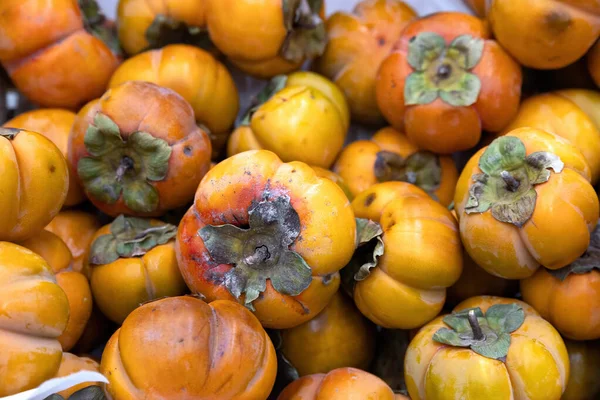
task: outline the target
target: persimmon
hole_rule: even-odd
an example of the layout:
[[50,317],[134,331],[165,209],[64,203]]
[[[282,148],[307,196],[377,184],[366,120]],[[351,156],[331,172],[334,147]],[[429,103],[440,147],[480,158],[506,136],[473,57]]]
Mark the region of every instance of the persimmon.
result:
[[282,342],[281,351],[285,357],[301,376],[319,373],[327,373],[337,368],[348,367],[367,369],[374,356],[375,346],[375,328],[355,307],[351,299],[341,291],[338,291],[324,310],[311,320],[293,328],[281,331]]
[[557,331],[528,305],[515,299],[476,297],[458,305],[451,314],[439,317],[421,329],[411,342],[406,353],[404,373],[409,394],[412,400],[437,399],[454,399],[459,398],[467,400],[492,399],[502,400],[512,398],[516,400],[538,399],[559,400],[565,390],[569,374],[569,357],[564,343]]
[[62,356],[61,344],[57,339],[64,331],[69,318],[69,303],[64,291],[58,284],[51,268],[43,258],[26,248],[7,242],[0,242],[0,396],[7,396],[37,387],[43,382],[55,376],[60,367]]
[[570,373],[566,390],[560,400],[596,400],[600,394],[600,383],[597,378],[600,372],[600,341],[578,341],[564,340],[569,354],[570,366]]
[[535,128],[520,128],[496,139],[488,146],[480,150],[469,160],[460,177],[456,189],[455,204],[460,223],[461,238],[466,250],[475,262],[491,274],[508,279],[523,279],[533,275],[540,266],[555,270],[574,262],[588,247],[591,234],[597,223],[599,211],[598,198],[590,182],[590,168],[579,150],[567,140],[553,134]]
[[322,54],[326,44],[326,33],[323,20],[324,0],[205,0],[207,29],[211,40],[218,49],[230,59],[232,63],[245,72],[259,78],[270,78],[276,75],[288,73],[298,69],[306,59],[311,59]]
[[95,301],[102,313],[114,322],[121,324],[130,313],[141,304],[161,297],[183,295],[187,289],[179,271],[175,255],[174,240],[177,230],[176,226],[155,220],[127,217],[121,215],[110,224],[103,227],[94,235],[89,254],[89,260],[91,272],[90,284]]
[[237,301],[252,309],[265,327],[280,329],[292,328],[313,318],[323,310],[337,291],[340,283],[339,270],[347,264],[353,254],[356,243],[356,224],[350,203],[342,190],[331,180],[318,177],[310,166],[300,162],[283,163],[274,153],[264,150],[242,152],[221,162],[208,172],[198,188],[194,203],[180,223],[177,238],[177,256],[183,277],[192,292],[201,294],[209,301],[220,299]]
[[235,302],[218,300],[208,304],[201,300],[190,296],[167,298],[144,304],[129,315],[119,330],[113,334],[104,351],[101,364],[101,372],[110,380],[106,390],[114,399],[153,400],[169,398],[213,398],[237,400],[266,400],[274,384],[277,367],[275,351],[272,342],[257,319],[244,307]]
[[69,304],[69,319],[65,330],[58,338],[64,351],[71,350],[82,334],[92,312],[92,295],[87,277],[78,271],[74,270],[72,263],[73,259],[70,250],[60,237],[49,231],[43,229],[40,233],[20,244],[44,258],[55,274],[56,280],[67,296]]
[[427,192],[442,204],[447,206],[453,201],[455,188],[458,177],[458,172],[452,158],[448,156],[439,156],[427,151],[421,151],[417,146],[410,142],[405,135],[391,127],[387,127],[378,131],[368,140],[359,140],[351,143],[342,150],[333,168],[347,184],[353,196],[357,195],[377,183],[389,181],[402,181],[414,184]]
[[529,67],[537,69],[555,69],[569,65],[582,57],[598,38],[600,34],[600,4],[593,1],[582,0],[491,0],[487,10],[487,17],[496,38],[501,45],[523,65]]
[[316,374],[305,376],[289,384],[281,393],[276,400],[314,400],[323,399],[334,400],[361,399],[384,400],[394,400],[395,396],[393,391],[386,383],[376,376],[362,370],[354,368],[338,368],[326,374]]
[[56,215],[44,229],[49,231],[60,237],[70,250],[72,257],[72,267],[74,271],[80,272],[89,278],[88,257],[89,250],[93,237],[101,226],[96,216],[87,212],[76,210],[63,210]]
[[105,91],[109,78],[121,61],[120,48],[111,22],[105,18],[95,0],[3,0],[0,4],[0,61],[18,90],[33,102],[44,107],[57,107],[74,109],[99,96]]
[[356,4],[352,13],[339,11],[331,15],[327,20],[325,25],[328,37],[328,42],[323,55],[317,60],[316,69],[339,86],[347,97],[353,120],[370,124],[383,122],[383,118],[377,104],[375,88],[376,77],[380,65],[390,52],[394,44],[407,24],[416,17],[415,11],[402,0],[364,0]]
[[317,167],[330,168],[345,142],[350,122],[349,110],[343,93],[335,84],[322,76],[312,72],[297,72],[286,76],[278,76],[272,79],[257,96],[255,101],[229,139],[227,150],[229,156],[245,151],[263,149],[273,151],[284,161],[300,161]]
[[600,255],[600,229],[597,225],[591,237],[589,247],[581,257],[569,265],[557,270],[548,270],[540,267],[534,275],[521,281],[521,292],[524,300],[530,304],[565,337],[576,340],[587,340],[600,339],[600,263],[598,259]]
[[391,53],[383,62],[378,73],[376,89],[378,105],[386,120],[399,131],[405,132],[410,140],[421,149],[441,154],[447,154],[472,148],[479,142],[482,130],[495,132],[503,129],[517,113],[521,94],[522,74],[520,66],[492,39],[485,23],[476,17],[456,12],[440,12],[418,19],[407,25]]
[[173,90],[182,96],[192,106],[197,123],[210,135],[215,155],[221,151],[224,147],[239,109],[239,101],[238,92],[230,73],[224,65],[207,52],[194,46],[180,44],[167,46],[161,49],[146,51],[127,60],[115,71],[110,80],[109,87],[113,88],[129,80],[137,80],[150,82]]
[[459,279],[462,269],[462,249],[456,220],[448,209],[429,197],[426,192],[411,184],[403,182],[387,182],[374,185],[357,196],[352,202],[352,207],[357,218],[363,219],[360,225],[358,241],[364,249],[357,252],[351,263],[344,271],[345,282],[350,286],[357,307],[369,319],[382,327],[392,329],[411,329],[419,327],[436,317],[443,307],[446,297],[446,288],[452,285]]
[[29,238],[40,232],[54,217],[60,210],[67,196],[69,176],[67,163],[58,147],[47,138],[41,134],[26,130],[14,128],[0,128],[0,167],[2,171],[2,178],[0,182],[0,222],[0,240],[19,241]]
[[[31,111],[25,112],[4,123],[3,127],[17,128],[40,133],[52,141],[59,149],[65,158],[67,157],[69,135],[75,119],[76,114],[71,111],[63,109],[38,109]],[[75,177],[72,173],[72,168],[69,164],[69,175],[68,192],[63,205],[67,207],[77,205],[85,200],[85,196]]]
[[92,203],[103,212],[112,216],[123,214],[142,216],[155,216],[164,214],[167,210],[182,206],[189,202],[202,176],[208,171],[210,163],[211,145],[207,134],[196,125],[192,108],[180,95],[173,91],[148,82],[128,81],[107,91],[99,100],[85,107],[77,116],[69,144],[69,161],[77,170],[78,179]]

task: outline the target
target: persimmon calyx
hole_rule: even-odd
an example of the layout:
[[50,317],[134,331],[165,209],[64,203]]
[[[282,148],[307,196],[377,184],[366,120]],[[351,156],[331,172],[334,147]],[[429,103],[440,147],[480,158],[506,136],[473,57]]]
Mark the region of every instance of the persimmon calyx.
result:
[[177,226],[168,223],[154,224],[148,219],[139,218],[120,215],[110,224],[110,233],[105,235],[99,236],[92,244],[89,257],[90,264],[97,265],[104,265],[115,261],[120,258],[140,257],[157,246],[165,244],[176,236],[177,232]]
[[17,135],[21,132],[21,129],[13,128],[7,127],[9,128],[0,127],[0,136],[5,138],[9,140],[14,140]]
[[254,311],[253,303],[266,288],[266,283],[269,279],[274,289],[283,295],[297,296],[308,288],[312,280],[312,270],[301,255],[291,250],[290,247],[300,235],[301,229],[299,216],[292,206],[288,195],[282,195],[272,199],[266,198],[259,202],[253,202],[248,210],[249,220],[249,228],[245,229],[229,224],[217,226],[207,225],[199,230],[199,234],[212,259],[219,264],[228,264],[233,267],[224,275],[224,284],[230,293],[238,300],[245,294],[244,305]]
[[511,342],[511,333],[517,330],[523,324],[525,317],[522,307],[514,302],[510,304],[497,304],[490,307],[485,314],[479,307],[462,310],[446,316],[443,321],[449,328],[440,328],[433,336],[433,341],[457,347],[469,348],[480,355],[505,362]]
[[106,400],[107,398],[105,393],[103,389],[99,386],[93,385],[95,386],[89,386],[85,388],[79,390],[75,392],[67,399],[62,396],[58,394],[53,394],[45,398],[44,400]]
[[83,20],[84,26],[87,31],[101,40],[117,55],[122,55],[122,51],[116,32],[115,27],[103,14],[96,0],[78,0],[78,4],[83,16]]
[[474,182],[469,189],[469,197],[464,209],[467,214],[485,212],[490,209],[494,218],[499,221],[513,224],[518,227],[522,227],[531,217],[535,209],[537,194],[533,186],[549,181],[551,174],[550,169],[557,173],[562,171],[564,164],[557,155],[549,152],[536,152],[527,156],[525,147],[522,141],[518,138],[510,136],[502,136],[493,141],[484,152],[479,161],[479,167],[483,173],[471,176]]
[[452,106],[470,106],[476,102],[481,89],[481,82],[478,76],[470,72],[481,60],[485,43],[483,39],[467,35],[458,36],[448,46],[441,35],[431,32],[423,32],[410,39],[408,48],[407,61],[414,70],[406,79],[404,93],[405,105],[429,104],[438,98]]
[[590,272],[595,269],[600,270],[600,225],[597,225],[591,235],[590,243],[586,252],[571,264],[556,270],[546,269],[549,273],[561,281],[563,281],[571,274],[585,274]]
[[379,151],[376,156],[376,160],[374,166],[374,174],[379,182],[396,181],[401,181],[413,184],[421,188],[433,196],[435,191],[439,188],[442,173],[440,164],[439,157],[431,152],[423,151],[416,152],[405,158],[396,153],[387,151]]
[[287,33],[284,43],[280,50],[280,55],[286,60],[292,62],[300,62],[307,58],[311,59],[322,55],[325,49],[327,41],[326,31],[324,22],[319,14],[324,0],[283,0],[282,3],[284,25]]
[[95,198],[107,204],[114,204],[122,195],[125,205],[133,211],[149,213],[157,209],[159,202],[158,192],[150,182],[163,180],[167,175],[172,149],[164,139],[156,138],[147,132],[137,131],[128,136],[126,141],[122,138],[120,129],[114,121],[104,114],[98,112],[94,118],[93,123],[89,125],[84,138],[85,147],[90,156],[80,159],[77,166],[77,172],[83,183],[85,190]]
[[370,274],[371,270],[377,266],[379,258],[384,254],[384,243],[382,239],[383,231],[380,224],[372,220],[360,218],[356,218],[357,236],[356,247],[357,249],[354,254],[348,265],[344,267],[341,271],[342,284],[348,293],[352,294],[355,283],[366,279]]
[[145,32],[145,37],[149,44],[147,49],[158,49],[171,44],[189,44],[207,50],[211,49],[213,46],[208,34],[206,27],[192,26],[166,15],[158,14]]
[[285,88],[287,83],[288,77],[285,75],[277,75],[270,80],[258,93],[252,100],[248,110],[244,115],[241,120],[238,126],[246,126],[250,125],[252,116],[260,107],[261,105],[265,103],[281,90]]

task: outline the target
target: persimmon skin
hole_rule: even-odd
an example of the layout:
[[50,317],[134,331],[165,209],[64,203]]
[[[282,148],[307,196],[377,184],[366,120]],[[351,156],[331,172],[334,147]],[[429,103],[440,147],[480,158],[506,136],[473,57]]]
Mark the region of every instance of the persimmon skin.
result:
[[302,376],[320,373],[327,373],[337,368],[348,367],[367,369],[374,355],[375,345],[375,333],[374,326],[357,310],[352,302],[342,291],[338,291],[324,310],[311,320],[296,327],[281,332],[283,342],[281,351],[298,372]]
[[521,281],[521,291],[524,300],[530,304],[565,337],[574,340],[591,340],[600,339],[600,273],[597,269],[584,274],[569,274],[563,282],[551,275],[545,268],[540,268],[533,276]]
[[[112,88],[130,80],[140,80],[150,82],[173,90],[183,97],[193,108],[196,121],[208,128],[213,146],[213,155],[219,154],[224,147],[239,109],[239,95],[232,77],[227,68],[210,53],[194,46],[181,44],[174,44],[155,50],[146,51],[128,59],[115,71],[110,80],[108,87]],[[183,5],[184,2],[177,0],[176,4]]]
[[25,240],[39,233],[48,222],[60,211],[68,192],[68,167],[64,157],[58,147],[47,138],[40,134],[27,130],[16,130],[16,136],[11,139],[0,135],[0,166],[3,172],[0,182],[0,190],[3,194],[0,198],[0,239],[14,242]]
[[34,0],[21,1],[7,0],[0,5],[0,37],[4,38],[0,46],[0,61],[21,93],[34,102],[44,107],[56,107],[76,109],[88,101],[101,95],[112,73],[122,60],[101,40],[84,29],[84,18],[76,0],[52,0],[41,2]]
[[72,349],[81,336],[92,312],[92,295],[87,277],[80,272],[73,270],[73,260],[71,252],[65,243],[55,233],[44,230],[37,235],[25,241],[20,244],[44,258],[54,272],[58,284],[66,294],[69,304],[69,319],[65,330],[58,338],[64,352]]
[[[386,119],[393,127],[406,133],[409,139],[420,148],[440,154],[446,154],[472,148],[479,142],[482,130],[493,131],[502,130],[516,114],[519,105],[522,74],[520,66],[491,38],[486,24],[478,18],[463,13],[441,12],[419,19],[409,24],[403,32],[390,55],[383,62],[378,73],[376,89],[379,108]],[[443,37],[448,44],[459,35],[468,35],[485,40],[482,56],[478,64],[472,69],[472,73],[478,76],[481,82],[481,89],[474,105],[454,107],[438,98],[429,104],[405,105],[404,91],[406,78],[414,71],[407,61],[409,40],[421,32],[433,32]]]
[[[458,280],[462,270],[462,250],[456,221],[449,211],[416,186],[403,182],[386,182],[375,185],[360,194],[353,200],[352,205],[357,218],[367,218],[380,223],[383,230],[384,255],[379,258],[378,266],[372,269],[370,275],[365,279],[356,283],[354,290],[354,299],[360,311],[372,321],[381,326],[392,329],[411,329],[419,327],[431,320],[441,311],[446,297],[446,289]],[[409,242],[413,245],[407,247],[400,244]]]
[[596,378],[600,372],[600,341],[579,341],[565,340],[570,360],[570,375],[566,390],[561,400],[595,400],[600,392],[600,384]]
[[429,398],[448,399],[460,398],[501,400],[513,397],[517,400],[523,400],[531,398],[548,399],[559,399],[564,391],[569,375],[569,360],[565,345],[557,331],[530,306],[515,299],[480,296],[469,299],[455,307],[454,312],[478,306],[484,312],[494,304],[517,303],[523,307],[525,318],[523,325],[512,334],[506,362],[484,357],[467,348],[452,347],[436,342],[432,339],[433,334],[442,327],[447,327],[440,316],[419,331],[409,345],[405,361],[405,378],[410,397],[414,400],[424,400]]
[[[114,399],[153,400],[168,398],[192,399],[197,398],[225,398],[235,400],[266,399],[274,384],[277,366],[275,350],[268,336],[252,313],[237,303],[228,301],[215,301],[209,304],[190,296],[163,299],[148,303],[138,308],[129,315],[119,330],[113,334],[104,351],[101,364],[101,372],[110,379],[107,391]],[[157,354],[163,354],[159,363],[155,362]],[[180,390],[185,387],[185,394]]]
[[[178,268],[175,252],[175,244],[173,239],[164,244],[154,247],[140,257],[120,258],[108,264],[90,265],[91,274],[90,285],[96,304],[102,313],[112,321],[121,325],[128,315],[141,304],[159,298],[183,295],[187,290]],[[97,231],[93,238],[92,243],[101,236],[110,233],[110,225],[105,225]],[[151,224],[161,224],[159,220],[151,220]]]
[[352,13],[336,12],[327,19],[326,26],[329,39],[325,52],[317,61],[316,69],[341,87],[347,97],[353,119],[360,122],[372,124],[382,123],[383,119],[377,105],[375,89],[375,81],[379,67],[391,50],[393,45],[408,22],[416,17],[415,11],[403,1],[395,0],[364,0],[355,5]]
[[395,396],[392,390],[386,383],[376,376],[364,371],[353,368],[340,368],[332,371],[327,374],[315,374],[302,377],[288,385],[281,393],[276,400],[317,400],[322,399],[335,400],[358,399],[387,400],[394,400]]
[[524,1],[506,0],[496,1],[491,1],[487,13],[488,20],[498,42],[523,65],[529,67],[537,69],[555,69],[566,66],[581,58],[594,43],[600,34],[600,6],[596,3],[588,1],[570,0],[528,0]]
[[57,338],[63,333],[69,318],[69,303],[66,294],[57,283],[51,268],[43,258],[24,247],[7,242],[0,242],[0,396],[7,396],[34,388],[55,375],[60,366],[62,355],[61,345]]
[[243,302],[243,296],[237,300],[217,276],[224,274],[233,267],[225,264],[217,265],[211,258],[197,231],[207,225],[233,224],[237,226],[246,224],[248,220],[248,209],[254,201],[260,201],[266,188],[273,194],[287,195],[300,220],[302,238],[310,237],[314,239],[294,242],[290,248],[302,256],[312,271],[312,282],[309,287],[297,296],[283,295],[274,289],[269,280],[266,284],[266,290],[253,303],[256,315],[265,327],[280,329],[291,328],[311,319],[324,309],[339,287],[340,280],[338,271],[348,263],[355,249],[356,225],[350,203],[341,188],[328,179],[318,177],[312,167],[300,162],[283,163],[274,153],[264,150],[242,152],[218,164],[205,176],[197,190],[194,204],[183,218],[179,226],[176,245],[178,262],[183,277],[192,292],[200,293],[210,301],[221,299]]
[[[408,140],[406,135],[391,127],[385,127],[376,132],[370,140],[361,140],[350,143],[341,152],[333,168],[346,182],[353,196],[357,195],[377,183],[378,181],[374,171],[374,167],[378,152],[387,151],[395,153],[405,158],[419,151],[418,147]],[[439,187],[433,192],[442,204],[447,206],[453,201],[458,172],[452,158],[448,156],[440,156],[439,160],[441,169],[441,177]]]
[[[580,151],[568,141],[551,133],[532,128],[521,128],[510,132],[506,135],[517,137],[522,141],[528,154],[538,151],[549,151],[559,156],[566,166],[561,173],[552,175],[546,183],[534,187],[537,193],[536,205],[531,219],[520,229],[513,225],[497,221],[490,212],[466,214],[464,209],[468,196],[473,174],[479,173],[478,161],[485,149],[481,149],[469,160],[458,180],[455,197],[455,205],[459,221],[462,240],[466,250],[475,262],[489,273],[507,279],[523,279],[529,277],[542,265],[551,269],[557,269],[569,264],[579,257],[588,247],[591,232],[595,227],[599,211],[598,198],[589,182],[591,177],[589,167]],[[557,215],[558,209],[565,210]],[[560,220],[555,219],[560,215]]]
[[[25,112],[4,123],[3,127],[8,127],[24,129],[40,133],[52,141],[59,149],[65,158],[67,157],[68,141],[70,132],[75,119],[75,113],[65,109],[40,109],[26,112]],[[85,200],[85,195],[71,171],[74,171],[69,164],[69,179],[68,190],[64,205],[66,207],[75,206]]]
[[[90,155],[85,144],[86,130],[93,121],[97,113],[102,113],[112,119],[118,126],[124,140],[139,129],[167,142],[171,148],[171,154],[168,160],[168,172],[163,180],[150,182],[158,194],[158,204],[155,210],[148,212],[138,212],[131,209],[126,205],[122,193],[112,205],[90,195],[79,176],[78,181],[84,188],[91,202],[103,212],[114,217],[122,214],[140,216],[160,216],[170,209],[185,205],[193,196],[194,191],[201,179],[208,170],[210,165],[211,145],[207,133],[198,127],[195,122],[193,109],[185,99],[172,90],[148,82],[128,81],[109,90],[98,100],[90,103],[79,112],[75,121],[69,143],[69,162],[75,167],[82,158]],[[154,111],[149,113],[147,107],[151,107]]]

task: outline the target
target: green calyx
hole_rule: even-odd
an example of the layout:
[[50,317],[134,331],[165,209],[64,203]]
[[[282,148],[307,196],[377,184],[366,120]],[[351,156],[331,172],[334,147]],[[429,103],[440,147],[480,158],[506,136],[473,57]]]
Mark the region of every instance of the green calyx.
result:
[[366,279],[370,274],[371,270],[378,265],[378,260],[384,253],[384,243],[382,239],[383,231],[380,224],[371,220],[356,217],[357,237],[356,250],[349,264],[340,271],[343,286],[348,293],[352,295],[355,283]]
[[87,31],[101,40],[117,55],[122,55],[122,50],[120,46],[114,24],[111,23],[103,14],[96,0],[78,0],[78,4],[83,16],[84,27]]
[[405,158],[396,153],[387,151],[380,151],[377,154],[374,166],[374,172],[378,182],[397,181],[408,182],[421,188],[433,197],[435,197],[434,192],[439,188],[442,172],[438,156],[430,152],[422,151],[417,152]]
[[289,248],[300,235],[301,229],[299,216],[291,205],[289,196],[283,195],[270,200],[266,192],[264,199],[251,205],[248,210],[249,220],[249,229],[244,229],[229,224],[217,226],[208,225],[199,230],[199,235],[212,259],[217,263],[233,265],[224,277],[224,283],[229,292],[238,300],[245,293],[244,305],[254,311],[252,303],[266,288],[266,281],[270,281],[275,290],[284,295],[297,296],[309,286],[312,280],[312,271],[310,267],[299,254]]
[[58,394],[53,394],[45,398],[44,400],[105,400],[107,399],[106,395],[101,387],[95,385],[93,386],[89,386],[85,388],[79,390],[75,392],[67,399],[62,396]]
[[149,44],[148,49],[157,49],[172,44],[189,44],[207,50],[212,49],[213,45],[209,37],[207,29],[204,27],[190,26],[182,22],[171,17],[160,14],[159,13],[145,32],[145,37]]
[[94,241],[90,249],[89,262],[94,265],[104,265],[115,261],[120,258],[140,257],[157,246],[165,244],[174,238],[177,232],[177,227],[168,223],[152,224],[151,220],[120,215],[110,224],[110,233],[99,237]]
[[433,336],[433,341],[457,347],[469,348],[480,355],[505,362],[511,342],[511,333],[517,330],[523,324],[525,317],[522,307],[515,303],[510,304],[497,304],[490,307],[484,315],[479,307],[464,310],[447,315],[442,321],[451,328],[440,328]]
[[423,32],[411,38],[408,47],[407,61],[414,70],[406,79],[404,93],[405,105],[429,104],[438,98],[452,106],[470,106],[476,102],[481,89],[481,82],[477,75],[470,72],[479,62],[483,54],[484,40],[467,35],[460,35],[447,46],[443,37],[433,32]]
[[238,126],[246,126],[250,125],[252,116],[260,107],[277,93],[286,87],[287,82],[288,78],[286,75],[277,75],[270,80],[252,100],[248,110],[244,115],[241,120]]
[[527,156],[525,147],[522,141],[516,137],[502,136],[492,142],[485,151],[479,161],[479,167],[483,173],[472,176],[474,182],[469,189],[469,197],[464,209],[467,214],[485,212],[490,209],[494,218],[499,221],[513,224],[518,227],[522,227],[531,217],[534,212],[537,196],[534,186],[548,181],[551,175],[550,168],[556,173],[562,172],[564,164],[556,154],[545,152],[536,152]]
[[319,14],[324,0],[282,0],[284,25],[287,31],[287,35],[279,54],[285,59],[291,62],[300,62],[307,58],[311,59],[322,55],[325,49],[327,41],[327,36],[324,22]]
[[590,272],[595,269],[600,270],[600,225],[597,225],[591,235],[589,246],[585,253],[578,259],[569,265],[556,270],[548,270],[546,271],[561,281],[563,281],[571,274],[585,274]]
[[86,131],[84,142],[86,149],[90,155],[79,160],[77,167],[78,174],[82,181],[86,191],[95,199],[108,204],[115,204],[122,195],[125,205],[134,212],[149,213],[157,209],[159,202],[158,192],[150,182],[161,181],[166,177],[168,170],[168,165],[172,150],[168,143],[164,139],[156,138],[147,132],[137,131],[128,136],[126,142],[122,137],[118,125],[105,114],[97,113]]
[[0,127],[0,136],[5,138],[9,140],[14,140],[17,135],[21,132],[21,129],[13,128],[6,128]]

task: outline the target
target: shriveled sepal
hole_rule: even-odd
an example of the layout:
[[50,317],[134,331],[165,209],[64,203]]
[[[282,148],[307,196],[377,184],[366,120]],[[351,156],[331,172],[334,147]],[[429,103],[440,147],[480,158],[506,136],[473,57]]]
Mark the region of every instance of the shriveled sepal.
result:
[[600,271],[600,225],[597,225],[595,229],[591,234],[590,243],[585,253],[578,259],[569,265],[556,270],[552,270],[546,269],[549,273],[561,281],[563,281],[571,274],[585,274],[590,272],[595,269]]
[[99,237],[92,244],[89,257],[90,264],[97,265],[104,265],[115,261],[120,258],[140,257],[157,246],[164,244],[176,237],[177,227],[168,223],[154,224],[148,219],[137,218],[120,215],[110,224],[110,233]]
[[252,303],[266,288],[266,281],[270,280],[275,290],[284,295],[296,296],[308,288],[312,280],[312,270],[301,256],[289,248],[300,234],[301,229],[299,216],[292,206],[288,196],[283,195],[272,199],[266,198],[259,202],[254,202],[248,210],[249,218],[249,229],[243,229],[233,225],[206,226],[199,230],[199,235],[202,239],[212,259],[219,264],[228,264],[234,266],[224,275],[224,283],[229,292],[238,299],[245,294],[244,305],[254,311]]
[[435,341],[452,346],[469,348],[480,355],[505,362],[511,342],[511,333],[515,331],[523,324],[525,317],[522,307],[515,303],[510,304],[497,304],[490,307],[484,315],[479,307],[459,311],[446,316],[442,321],[451,328],[441,328],[432,336]]
[[86,387],[75,392],[67,399],[62,396],[58,394],[53,394],[45,398],[44,400],[107,400],[106,395],[101,387],[96,385]]
[[13,128],[8,128],[0,127],[0,136],[5,138],[9,140],[14,140],[17,135],[21,132],[21,129]]
[[481,82],[478,76],[470,72],[481,60],[485,43],[483,39],[465,35],[458,36],[447,46],[443,37],[434,32],[423,32],[411,38],[408,47],[407,61],[414,71],[406,78],[404,96],[406,105],[428,104],[439,98],[446,103],[453,106],[470,106],[476,102],[481,89]]
[[326,31],[324,22],[319,14],[324,0],[282,0],[284,25],[288,33],[279,54],[285,59],[291,62],[300,62],[305,59],[311,59],[322,55],[325,49],[327,41]]
[[244,115],[241,120],[239,126],[250,125],[251,120],[252,116],[258,109],[258,108],[286,86],[288,78],[286,75],[278,75],[273,77],[253,99],[250,105],[248,111]]
[[113,53],[120,56],[123,54],[114,24],[105,17],[100,8],[96,0],[78,0],[78,4],[83,16],[84,27],[87,31],[101,40],[110,48]]
[[479,161],[479,167],[483,173],[472,176],[474,182],[469,189],[469,197],[465,207],[466,214],[487,212],[490,208],[494,218],[499,221],[513,224],[518,227],[522,227],[531,217],[534,212],[537,196],[534,186],[548,181],[551,175],[550,169],[557,173],[562,171],[564,164],[556,154],[545,152],[535,152],[526,157],[526,150],[522,141],[518,138],[510,136],[502,136],[492,142],[485,151]]
[[164,180],[167,174],[172,148],[164,139],[156,138],[146,132],[138,131],[131,134],[126,141],[122,138],[118,125],[107,116],[101,113],[97,113],[92,124],[88,127],[84,139],[86,149],[90,155],[79,160],[77,167],[78,174],[82,181],[86,191],[96,199],[108,204],[114,204],[122,195],[126,206],[136,212],[148,213],[156,210],[159,204],[159,196],[157,191],[150,182]]
[[351,260],[340,272],[343,286],[348,293],[352,295],[355,283],[366,279],[370,274],[371,270],[377,266],[378,260],[384,253],[384,243],[382,239],[383,231],[380,224],[372,220],[360,218],[356,218],[357,236],[356,250]]
[[436,197],[434,193],[439,187],[442,176],[442,172],[439,157],[431,152],[423,151],[416,152],[405,158],[396,153],[387,151],[380,151],[377,154],[374,166],[374,174],[379,182],[396,181],[401,181],[413,184],[421,188],[433,197]]
[[190,26],[183,22],[166,15],[159,14],[155,18],[152,23],[147,29],[145,33],[145,37],[149,44],[148,49],[156,49],[164,47],[171,44],[187,44],[207,50],[211,50],[213,46],[207,31],[206,27]]

